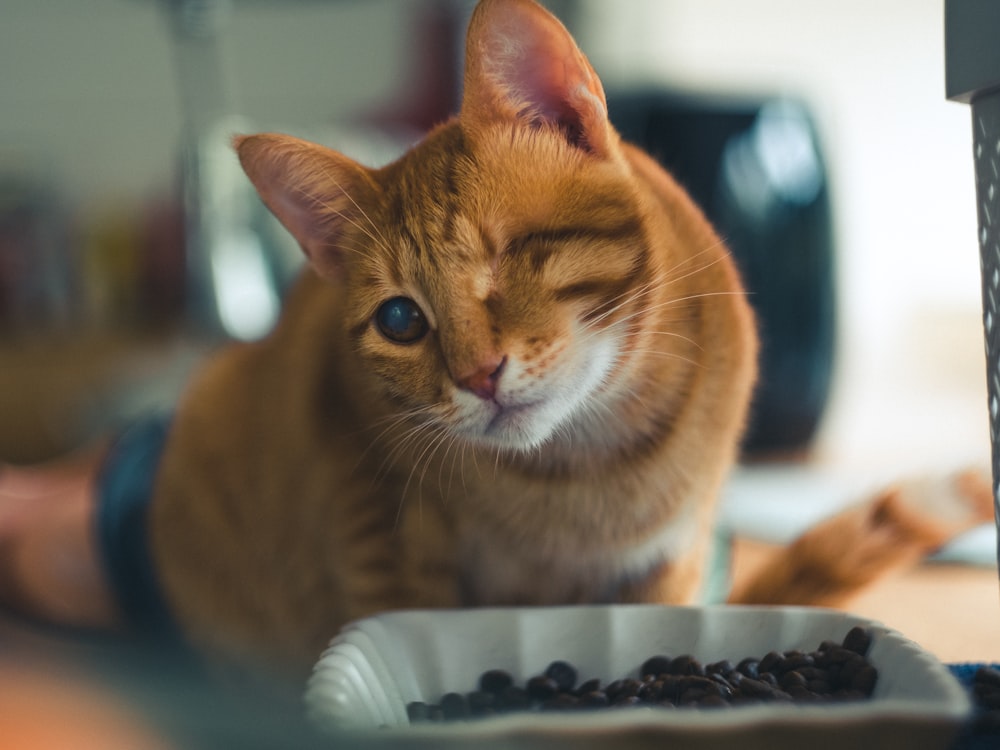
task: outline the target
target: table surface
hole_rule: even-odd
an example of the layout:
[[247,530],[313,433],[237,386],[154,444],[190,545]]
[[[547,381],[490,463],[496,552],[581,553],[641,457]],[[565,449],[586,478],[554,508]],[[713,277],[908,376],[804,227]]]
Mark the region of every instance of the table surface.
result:
[[[897,630],[945,662],[1000,662],[1000,579],[995,568],[967,565],[928,562],[877,583],[845,606],[852,613],[878,621]],[[770,545],[745,538],[739,538],[734,541],[733,564],[735,570],[745,570],[755,565],[774,548]]]

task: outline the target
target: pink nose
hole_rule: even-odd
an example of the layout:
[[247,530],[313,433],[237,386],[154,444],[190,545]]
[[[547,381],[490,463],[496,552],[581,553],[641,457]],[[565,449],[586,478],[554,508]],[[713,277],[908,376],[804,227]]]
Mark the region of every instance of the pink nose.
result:
[[495,398],[498,383],[507,363],[507,357],[503,356],[499,361],[493,359],[483,364],[473,372],[464,376],[455,379],[456,384],[461,388],[474,394],[484,400],[491,400]]

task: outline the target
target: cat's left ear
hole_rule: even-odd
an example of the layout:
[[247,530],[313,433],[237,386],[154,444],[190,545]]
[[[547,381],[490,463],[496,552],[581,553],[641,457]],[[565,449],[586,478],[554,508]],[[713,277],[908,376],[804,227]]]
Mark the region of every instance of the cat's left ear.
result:
[[265,204],[299,243],[314,268],[325,278],[340,278],[343,272],[346,252],[343,247],[343,235],[346,228],[365,220],[359,209],[373,185],[365,168],[345,156],[327,148],[285,135],[262,134],[234,137],[233,143],[244,169]]
[[532,125],[556,125],[573,145],[602,157],[610,156],[616,137],[608,120],[606,100],[602,85],[595,72],[567,30],[556,17],[532,0],[482,0],[473,14],[467,37],[465,77],[461,119],[467,122],[488,122],[492,120],[520,120]]

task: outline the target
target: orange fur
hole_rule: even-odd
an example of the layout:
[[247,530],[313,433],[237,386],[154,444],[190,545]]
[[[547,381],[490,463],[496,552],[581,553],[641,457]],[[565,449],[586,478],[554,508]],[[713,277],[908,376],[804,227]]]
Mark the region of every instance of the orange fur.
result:
[[[734,462],[755,375],[756,341],[752,314],[730,255],[695,204],[649,156],[621,141],[607,119],[601,82],[560,23],[531,0],[482,0],[470,22],[463,110],[395,163],[372,171],[329,149],[277,134],[236,138],[240,160],[264,201],[298,240],[311,264],[291,294],[275,331],[263,341],[227,348],[197,377],[178,407],[149,512],[152,550],[169,604],[190,641],[213,655],[300,674],[314,662],[327,640],[348,620],[395,608],[605,602],[690,603],[699,589],[721,485]],[[831,603],[887,571],[912,561],[986,514],[980,501],[952,517],[910,503],[907,493],[890,493],[818,526],[733,592],[735,601]],[[0,499],[18,481],[8,473],[0,476]],[[0,593],[17,583],[0,564]]]
[[[397,163],[370,171],[333,152],[286,136],[264,135],[236,139],[239,156],[266,203],[300,241],[315,270],[301,279],[274,334],[262,342],[232,348],[210,365],[180,405],[152,509],[154,552],[171,603],[191,637],[213,651],[307,666],[341,623],[388,608],[633,600],[690,601],[697,589],[719,488],[735,456],[756,366],[753,320],[729,254],[693,202],[650,158],[621,142],[607,120],[600,83],[560,23],[529,0],[485,0],[470,23],[465,103],[458,118],[438,128]],[[429,333],[417,343],[398,345],[380,333],[372,318],[385,300],[400,296],[416,301],[428,321]],[[496,402],[511,404],[509,414],[465,386],[485,379],[503,361]],[[530,50],[530,59],[485,59],[496,50]]]

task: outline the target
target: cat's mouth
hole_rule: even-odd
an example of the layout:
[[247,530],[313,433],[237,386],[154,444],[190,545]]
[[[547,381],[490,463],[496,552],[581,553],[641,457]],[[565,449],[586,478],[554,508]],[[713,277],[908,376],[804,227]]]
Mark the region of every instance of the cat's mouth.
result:
[[513,429],[523,433],[531,421],[531,413],[543,402],[539,400],[519,404],[505,405],[495,402],[497,410],[495,414],[484,429],[484,434],[488,436],[504,436]]
[[484,408],[477,417],[473,418],[460,429],[464,436],[472,442],[490,446],[515,449],[527,449],[535,447],[546,440],[551,433],[550,420],[546,418],[546,399],[538,399],[521,403],[504,403],[494,400],[489,403],[488,412]]

